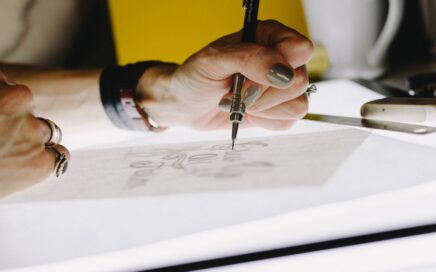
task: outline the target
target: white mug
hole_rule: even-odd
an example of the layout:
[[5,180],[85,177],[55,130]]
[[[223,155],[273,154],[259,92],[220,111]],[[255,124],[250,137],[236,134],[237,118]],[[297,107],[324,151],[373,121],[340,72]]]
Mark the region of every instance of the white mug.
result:
[[387,1],[379,0],[304,0],[304,7],[308,26],[311,37],[315,42],[325,48],[329,57],[330,67],[324,76],[327,78],[356,78],[373,79],[383,74],[386,69],[386,65],[385,60],[387,51],[401,23],[404,7],[404,0],[389,0],[388,10],[386,20],[384,17],[384,11]]

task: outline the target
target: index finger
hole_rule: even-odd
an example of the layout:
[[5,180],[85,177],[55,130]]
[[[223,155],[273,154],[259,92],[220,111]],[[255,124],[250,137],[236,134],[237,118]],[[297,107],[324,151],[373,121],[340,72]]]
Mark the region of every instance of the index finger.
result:
[[[313,43],[306,37],[297,31],[273,20],[268,20],[264,21],[259,21],[257,26],[256,35],[256,39],[257,43],[276,50],[280,54],[281,54],[289,65],[295,68],[305,65],[312,57],[314,50]],[[231,44],[240,43],[242,38],[242,31],[233,33],[223,37],[214,43],[222,43]]]
[[0,81],[0,111],[2,114],[11,115],[21,114],[33,111],[33,97],[31,92],[29,88],[23,85],[9,85],[8,83]]
[[256,38],[258,43],[266,45],[277,50],[287,61],[292,67],[297,68],[307,63],[313,55],[314,49],[313,43],[306,37],[295,30],[284,25],[283,24],[273,20],[267,20],[265,21],[259,21],[257,28]]

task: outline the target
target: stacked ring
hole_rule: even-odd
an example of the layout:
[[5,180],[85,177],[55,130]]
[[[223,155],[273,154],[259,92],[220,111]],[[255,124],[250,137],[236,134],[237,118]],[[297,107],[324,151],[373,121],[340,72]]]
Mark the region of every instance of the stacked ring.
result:
[[306,94],[309,95],[313,93],[316,93],[317,92],[317,88],[315,84],[311,84],[306,90]]
[[37,117],[40,120],[47,124],[50,129],[50,136],[46,143],[45,144],[46,148],[48,148],[54,152],[55,154],[55,160],[54,173],[56,177],[58,177],[66,172],[66,171],[68,167],[68,157],[57,149],[56,146],[58,143],[59,145],[62,140],[62,130],[52,121],[48,119]]
[[53,150],[56,156],[55,167],[55,169],[54,173],[56,177],[58,177],[66,172],[66,171],[68,167],[68,159],[66,155],[58,151],[55,147],[51,147],[51,150]]
[[60,128],[52,121],[51,120],[39,117],[37,118],[44,122],[49,126],[50,130],[50,135],[49,140],[44,144],[48,147],[50,147],[60,143],[62,140],[62,132]]

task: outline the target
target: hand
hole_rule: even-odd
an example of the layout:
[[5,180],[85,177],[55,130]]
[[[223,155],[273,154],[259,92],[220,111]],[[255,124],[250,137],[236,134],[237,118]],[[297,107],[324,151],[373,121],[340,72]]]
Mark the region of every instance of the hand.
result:
[[49,127],[45,122],[38,119],[32,114],[33,108],[33,100],[31,92],[26,86],[18,85],[8,82],[5,76],[0,71],[0,197],[23,189],[33,185],[44,179],[54,171],[56,154],[51,148],[56,148],[59,152],[65,154],[69,159],[69,153],[67,149],[60,145],[56,145],[50,148],[45,147],[45,143],[49,140],[51,131]]
[[[241,44],[241,31],[221,38],[210,44],[192,56],[179,67],[173,66],[162,67],[146,71],[140,82],[140,90],[144,98],[140,103],[159,124],[166,126],[175,126],[179,125],[192,127],[198,129],[209,129],[226,128],[230,126],[229,113],[220,111],[218,105],[223,97],[231,99],[230,90],[234,79],[233,75],[239,72],[248,78],[245,83],[243,89],[248,90],[251,95],[250,100],[255,102],[248,106],[243,125],[248,126],[258,126],[270,129],[287,129],[293,125],[296,120],[301,118],[307,113],[308,103],[305,91],[309,82],[305,66],[313,54],[313,45],[309,40],[297,32],[275,21],[262,21],[257,26],[257,44]],[[150,96],[155,102],[150,102]]]

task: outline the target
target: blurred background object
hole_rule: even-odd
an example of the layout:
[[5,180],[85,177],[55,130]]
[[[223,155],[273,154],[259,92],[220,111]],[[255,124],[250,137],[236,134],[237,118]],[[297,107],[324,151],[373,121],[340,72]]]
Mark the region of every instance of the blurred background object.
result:
[[[221,36],[240,30],[244,14],[240,0],[184,0],[154,1],[132,0],[0,0],[0,27],[2,34],[0,45],[0,62],[25,63],[55,67],[76,68],[101,67],[117,63],[124,64],[141,60],[159,59],[181,63],[191,54]],[[261,0],[260,19],[276,19],[321,43],[316,45],[314,56],[308,65],[309,75],[319,77],[338,77],[351,76],[339,73],[335,76],[331,69],[325,73],[331,64],[337,63],[338,58],[342,61],[350,61],[349,66],[364,68],[363,53],[375,45],[387,17],[389,8],[388,0],[306,0],[304,7],[301,0]],[[385,69],[383,54],[387,50],[387,63],[391,66],[382,79],[398,74],[407,76],[436,70],[436,65],[430,61],[435,58],[436,28],[436,0],[389,0],[396,3],[404,2],[405,8],[399,30],[391,43],[384,41],[384,50],[378,50],[378,72]],[[308,18],[311,34],[307,28],[305,12]],[[365,73],[356,73],[355,77],[365,77]],[[395,34],[391,25],[389,34]],[[313,20],[311,14],[316,15]]]
[[[117,63],[122,64],[144,60],[158,59],[181,63],[190,55],[221,36],[240,30],[244,15],[242,0],[189,0],[179,1],[175,0],[163,1],[121,0],[0,0],[0,29],[2,33],[0,40],[0,62],[22,63],[61,68],[82,68],[103,67]],[[269,0],[260,2],[260,20],[273,19],[278,20],[306,35],[308,34],[301,0]],[[309,65],[309,73],[319,75],[328,67],[326,51],[322,48],[317,48],[315,55]]]
[[0,41],[0,62],[23,63],[55,67],[96,67],[115,63],[115,58],[106,0],[64,0],[60,1],[46,0],[0,0],[0,30],[2,34]]
[[67,1],[33,0],[0,0],[0,25],[2,35],[0,45],[0,57],[2,61],[21,63],[55,65],[59,64],[63,61],[63,57],[71,48],[71,44],[75,35],[79,30],[81,19],[84,13],[82,7],[83,1],[65,0]]
[[[406,0],[403,21],[397,34],[393,41],[388,53],[389,71],[379,79],[388,85],[400,88],[406,91],[409,91],[408,81],[410,77],[420,74],[428,74],[429,72],[436,71],[436,63],[430,54],[429,45],[425,29],[423,11],[423,1]],[[428,10],[427,12],[434,17],[435,11]]]
[[361,78],[370,79],[377,78],[386,71],[386,55],[392,41],[400,26],[403,14],[404,0],[391,0],[387,1],[373,0],[305,0],[304,6],[311,37],[315,42],[326,49],[329,59],[330,67],[324,77],[331,78]]
[[[187,0],[181,1],[177,0],[159,1],[125,0],[110,0],[111,15],[119,63],[123,64],[141,59],[160,59],[166,61],[181,63],[194,52],[220,37],[240,30],[244,17],[244,11],[242,7],[242,0],[212,0],[208,1],[200,0]],[[260,1],[259,16],[260,20],[271,19],[276,19],[306,35],[307,31],[300,1],[278,0]]]
[[435,59],[436,57],[436,5],[436,1],[432,0],[421,0],[421,6],[422,16],[424,23],[425,30],[429,52],[430,52],[433,59]]
[[[181,63],[194,52],[221,36],[240,30],[244,16],[244,11],[242,7],[242,1],[236,0],[188,0],[180,1],[176,0],[162,1],[118,0],[109,0],[110,10],[118,60],[121,65],[141,59],[158,59]],[[260,2],[259,15],[260,20],[275,19],[295,29],[305,35],[308,34],[301,0],[269,0]],[[323,48],[317,48],[314,56],[308,67],[310,74],[319,75],[328,68],[327,54]]]

